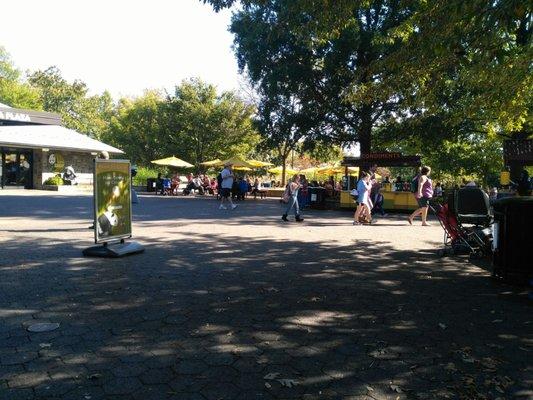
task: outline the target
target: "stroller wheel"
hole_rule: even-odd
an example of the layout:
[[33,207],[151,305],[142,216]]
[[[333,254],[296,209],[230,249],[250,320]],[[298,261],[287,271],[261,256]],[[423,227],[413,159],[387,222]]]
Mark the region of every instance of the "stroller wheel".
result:
[[445,250],[441,249],[440,248],[437,252],[437,255],[440,257],[444,257],[446,253]]

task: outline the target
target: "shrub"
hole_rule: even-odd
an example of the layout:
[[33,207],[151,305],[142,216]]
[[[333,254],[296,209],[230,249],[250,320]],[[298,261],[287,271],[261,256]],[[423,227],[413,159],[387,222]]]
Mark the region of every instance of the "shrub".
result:
[[159,172],[165,172],[165,169],[160,167],[159,169],[150,168],[144,167],[139,167],[137,170],[137,174],[133,179],[133,185],[140,186],[146,186],[148,177],[149,178],[156,178]]
[[44,183],[44,185],[49,185],[60,186],[64,184],[63,180],[59,175],[48,178]]

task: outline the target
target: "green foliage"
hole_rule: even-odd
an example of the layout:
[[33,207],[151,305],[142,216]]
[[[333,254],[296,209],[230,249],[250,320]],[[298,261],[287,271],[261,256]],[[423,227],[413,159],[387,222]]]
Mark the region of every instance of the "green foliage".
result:
[[223,159],[233,156],[245,157],[255,149],[259,139],[252,122],[253,107],[247,105],[231,92],[217,94],[215,87],[204,83],[199,80],[189,80],[176,87],[174,94],[165,96],[156,91],[148,91],[141,97],[134,99],[122,99],[119,103],[116,115],[112,120],[110,132],[104,137],[107,141],[123,149],[134,162],[142,166],[149,166],[151,160],[174,155],[198,166],[201,162],[217,158]]
[[245,157],[253,151],[259,142],[259,138],[256,130],[252,123],[252,116],[254,112],[254,107],[246,104],[232,92],[225,92],[218,95],[215,86],[206,84],[197,78],[183,82],[175,88],[175,93],[168,96],[165,111],[167,124],[164,139],[170,148],[174,148],[188,161],[198,166],[200,162],[218,158],[223,159],[235,156]]
[[532,32],[533,21],[531,4],[517,0],[504,1],[462,0],[384,0],[245,0],[238,2],[230,0],[204,0],[217,10],[241,3],[230,28],[235,35],[235,48],[240,67],[246,68],[263,98],[273,99],[282,88],[284,97],[297,99],[311,111],[297,110],[312,126],[305,138],[338,143],[358,141],[364,153],[371,150],[371,137],[375,143],[374,150],[404,149],[408,152],[419,152],[431,163],[450,174],[475,174],[490,179],[501,166],[501,136],[529,137],[532,133],[531,109],[533,102],[531,63],[533,57]]
[[140,166],[148,166],[152,160],[170,155],[170,151],[166,148],[166,144],[162,140],[161,133],[164,122],[162,121],[164,100],[163,96],[157,91],[146,91],[144,95],[135,99],[121,99],[118,104],[115,116],[111,118],[110,130],[102,137],[105,141],[123,150],[132,161],[134,163]]
[[302,149],[304,154],[309,156],[312,159],[322,163],[334,164],[340,162],[343,158],[343,151],[341,147],[337,145],[333,145],[316,141],[311,143],[307,143],[307,146],[303,146]]
[[[516,0],[506,1],[499,0],[490,2],[479,0],[463,1],[459,0],[439,0],[430,2],[421,2],[420,10],[395,30],[389,31],[388,39],[399,44],[397,51],[386,60],[379,61],[392,72],[380,87],[391,86],[395,90],[417,94],[412,99],[412,105],[424,109],[429,114],[445,114],[447,123],[454,126],[468,120],[478,124],[486,132],[495,129],[506,134],[523,131],[531,131],[532,84],[531,65],[533,50],[531,45],[533,20],[531,3]],[[409,79],[398,80],[398,76]]]
[[101,139],[109,129],[109,122],[110,118],[113,113],[113,103],[110,94],[106,92],[101,95],[97,95],[89,96],[87,85],[78,79],[71,83],[65,80],[57,67],[51,67],[45,70],[33,72],[29,77],[29,82],[32,87],[38,90],[45,111],[54,112],[60,114],[65,126],[96,138]]
[[6,50],[0,46],[0,102],[16,108],[21,108],[38,110],[42,110],[42,104],[38,92],[25,82],[22,79],[22,74],[15,66]]
[[133,179],[133,184],[137,186],[146,186],[148,177],[149,178],[157,178],[159,172],[162,172],[167,171],[163,168],[157,168],[143,167],[139,167],[137,170],[137,174]]
[[60,186],[64,184],[64,182],[62,178],[59,175],[48,178],[44,183],[44,185],[49,185]]
[[[265,112],[260,113],[260,120],[273,131],[268,138],[277,136],[269,119],[280,125],[279,132],[289,138],[299,132],[299,139],[327,141],[338,144],[359,141],[363,152],[370,152],[372,131],[376,126],[396,117],[402,106],[402,99],[375,89],[382,76],[386,76],[387,70],[378,68],[377,60],[385,58],[394,51],[397,45],[383,40],[389,29],[399,26],[417,10],[417,3],[413,1],[402,2],[393,0],[339,2],[334,4],[326,1],[272,0],[245,2],[242,8],[234,14],[231,30],[235,35],[235,49],[240,68],[246,70],[262,97]],[[351,16],[341,26],[334,23],[338,13]],[[324,23],[333,24],[331,31],[325,36]],[[322,14],[330,14],[326,19]]]

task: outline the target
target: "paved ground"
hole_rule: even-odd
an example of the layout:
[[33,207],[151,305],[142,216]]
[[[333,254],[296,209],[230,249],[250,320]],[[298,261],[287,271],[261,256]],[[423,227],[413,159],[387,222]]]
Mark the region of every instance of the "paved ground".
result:
[[[403,217],[387,217],[374,226],[352,227],[349,212],[307,212],[304,224],[281,224],[279,204],[272,200],[245,201],[235,212],[218,210],[213,199],[145,198],[135,208],[134,237],[146,246],[146,253],[122,259],[84,259],[80,251],[91,244],[90,197],[22,191],[0,193],[0,399],[307,399],[504,399],[533,397],[533,328],[532,305],[526,291],[491,281],[489,272],[462,260],[436,257],[442,234],[440,227],[407,226]],[[50,333],[28,333],[25,328],[36,321],[59,322],[60,328]]]

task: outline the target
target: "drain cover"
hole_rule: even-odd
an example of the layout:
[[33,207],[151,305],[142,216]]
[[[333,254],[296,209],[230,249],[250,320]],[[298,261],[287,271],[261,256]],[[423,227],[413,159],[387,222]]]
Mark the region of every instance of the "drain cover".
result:
[[29,326],[27,329],[30,332],[40,333],[41,332],[47,332],[52,331],[58,329],[60,324],[58,323],[37,323]]

